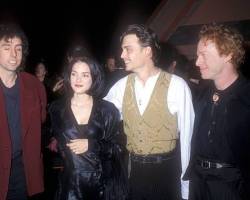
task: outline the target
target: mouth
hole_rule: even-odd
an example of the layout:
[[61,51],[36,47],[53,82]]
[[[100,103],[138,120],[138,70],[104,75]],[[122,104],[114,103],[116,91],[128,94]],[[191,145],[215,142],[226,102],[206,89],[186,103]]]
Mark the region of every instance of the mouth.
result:
[[77,88],[79,88],[83,87],[83,85],[75,84],[76,89]]
[[125,65],[129,64],[130,61],[126,60],[123,60]]
[[16,62],[18,61],[12,60],[8,62],[12,65],[16,65],[18,63]]
[[208,70],[207,69],[207,67],[202,67],[204,68],[199,68],[199,70],[200,72]]

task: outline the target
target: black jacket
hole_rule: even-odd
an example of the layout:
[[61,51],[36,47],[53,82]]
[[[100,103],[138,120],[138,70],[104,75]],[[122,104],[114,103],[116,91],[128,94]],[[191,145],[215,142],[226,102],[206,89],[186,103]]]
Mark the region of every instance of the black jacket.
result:
[[[51,104],[49,111],[51,120],[52,129],[56,138],[57,139],[60,151],[64,160],[64,170],[60,179],[60,186],[57,193],[57,199],[63,200],[70,199],[103,199],[124,199],[126,194],[125,179],[123,168],[120,155],[124,145],[119,141],[120,135],[119,127],[120,119],[119,111],[115,107],[113,104],[103,100],[94,100],[93,106],[88,124],[87,124],[82,132],[75,119],[71,110],[69,100],[65,99],[61,99]],[[87,152],[77,155],[72,152],[66,145],[71,139],[78,139],[83,138],[88,139],[88,148]]]
[[[232,153],[236,167],[240,169],[241,175],[243,179],[243,191],[244,199],[250,199],[250,159],[250,99],[250,82],[240,76],[237,85],[228,97],[225,113],[221,116],[225,117],[226,122],[224,127],[226,138]],[[205,88],[198,98],[194,106],[195,110],[195,117],[194,130],[192,139],[191,152],[191,156],[190,163],[184,177],[185,180],[191,180],[194,176],[193,172],[197,157],[197,150],[196,152],[198,127],[201,122],[202,124],[201,118],[202,112],[211,98],[213,90],[210,84],[206,89]],[[223,151],[223,149],[220,150]]]

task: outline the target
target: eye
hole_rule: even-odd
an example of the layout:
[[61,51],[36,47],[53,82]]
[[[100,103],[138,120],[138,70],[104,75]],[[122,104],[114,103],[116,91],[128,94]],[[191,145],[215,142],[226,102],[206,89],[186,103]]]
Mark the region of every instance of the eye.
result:
[[22,47],[18,47],[17,49],[16,47],[16,51],[21,52],[22,51]]
[[132,48],[128,48],[126,49],[128,53],[131,53],[133,51]]
[[83,76],[84,78],[88,78],[89,76],[89,74],[88,73],[84,73]]

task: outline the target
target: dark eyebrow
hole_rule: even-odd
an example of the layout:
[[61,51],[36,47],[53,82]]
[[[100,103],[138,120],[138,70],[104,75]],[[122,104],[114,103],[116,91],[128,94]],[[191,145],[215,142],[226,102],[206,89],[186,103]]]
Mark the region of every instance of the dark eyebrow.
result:
[[23,49],[23,45],[21,44],[19,44],[14,47],[22,47]]
[[0,45],[4,47],[7,46],[9,47],[11,45],[8,43],[3,43],[5,44]]
[[[90,72],[81,72],[81,74],[88,74],[86,73],[90,74]],[[77,74],[77,71],[73,70],[72,71],[72,72],[76,72]]]
[[128,45],[125,45],[127,46],[122,46],[122,48],[127,49],[128,49],[132,46]]

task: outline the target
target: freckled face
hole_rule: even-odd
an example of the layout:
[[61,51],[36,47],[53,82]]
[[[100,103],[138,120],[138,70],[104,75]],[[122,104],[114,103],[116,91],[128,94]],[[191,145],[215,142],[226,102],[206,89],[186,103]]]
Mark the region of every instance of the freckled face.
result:
[[198,44],[197,51],[197,56],[196,65],[199,69],[202,77],[204,79],[216,80],[224,69],[226,65],[227,61],[227,56],[223,55],[220,55],[214,42],[213,42],[209,40],[200,40]]

